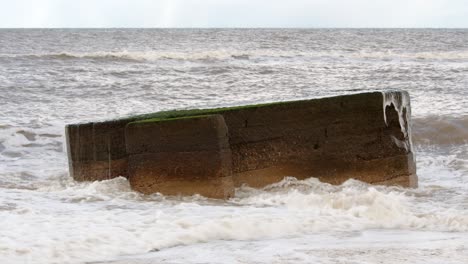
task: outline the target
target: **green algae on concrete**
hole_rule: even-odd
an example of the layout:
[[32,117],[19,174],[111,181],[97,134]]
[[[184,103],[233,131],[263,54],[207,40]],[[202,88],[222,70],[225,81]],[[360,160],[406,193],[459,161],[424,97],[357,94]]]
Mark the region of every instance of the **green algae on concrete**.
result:
[[136,120],[130,123],[159,122],[165,120],[181,118],[186,118],[199,117],[208,115],[219,114],[226,112],[238,110],[259,108],[268,106],[288,104],[291,103],[304,102],[309,100],[303,100],[301,101],[292,101],[276,102],[260,104],[247,105],[228,107],[217,108],[199,109],[189,109],[173,110],[157,112],[149,114],[140,115],[132,117],[128,118]]
[[[152,113],[133,116],[128,117],[122,119],[128,119],[131,123],[148,122],[157,122],[163,119],[170,119],[182,117],[207,115],[214,114],[221,114],[226,112],[242,110],[250,110],[267,107],[274,106],[280,106],[293,105],[302,103],[313,102],[318,102],[322,101],[346,99],[349,95],[342,95],[338,96],[319,98],[307,99],[303,100],[283,101],[272,102],[257,104],[243,105],[227,107],[210,108],[202,109],[184,109],[163,111]],[[373,92],[373,94],[381,95],[381,93],[377,92]]]
[[[206,109],[188,109],[165,111],[128,117],[109,121],[67,125],[67,146],[69,154],[70,174],[77,180],[97,180],[121,176],[129,178],[134,189],[147,193],[160,191],[165,194],[193,194],[198,193],[215,198],[227,197],[235,186],[246,184],[252,187],[261,187],[281,180],[286,176],[293,176],[299,179],[317,177],[322,181],[334,184],[339,184],[351,178],[370,183],[417,187],[417,177],[410,140],[410,131],[401,133],[410,123],[409,98],[406,92],[397,92],[390,97],[380,92],[372,92],[330,97]],[[154,182],[161,177],[165,177],[163,181]]]
[[[158,122],[164,119],[171,119],[183,117],[208,115],[213,114],[222,114],[227,112],[243,110],[252,110],[267,107],[295,105],[305,103],[314,102],[317,104],[327,105],[331,101],[339,100],[340,101],[348,101],[349,96],[355,96],[355,101],[359,97],[363,97],[360,99],[369,100],[368,96],[361,96],[364,94],[352,94],[348,95],[343,95],[328,97],[299,100],[270,102],[266,103],[245,105],[225,107],[198,109],[183,109],[162,111],[146,114],[131,116],[117,120],[126,120],[130,123],[155,122]],[[378,97],[382,97],[382,93],[378,92],[371,92],[365,94],[372,94]]]
[[[172,117],[173,116],[156,118],[146,119],[140,120],[128,123],[128,125],[144,124],[147,123],[159,122],[174,121],[186,119],[194,119],[201,118],[210,117],[217,114],[218,113],[209,113],[203,114],[205,113],[201,113],[198,115],[187,115]],[[177,112],[179,111],[175,111],[173,112]]]

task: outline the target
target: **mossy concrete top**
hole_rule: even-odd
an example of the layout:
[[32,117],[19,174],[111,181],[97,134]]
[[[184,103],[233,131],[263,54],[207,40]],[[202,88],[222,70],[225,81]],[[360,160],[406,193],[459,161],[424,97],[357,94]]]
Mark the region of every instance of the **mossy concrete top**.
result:
[[[323,101],[344,99],[350,96],[357,95],[355,96],[363,95],[362,94],[357,94],[343,95],[331,97],[317,98],[301,100],[283,101],[266,103],[246,105],[235,106],[229,107],[213,108],[205,109],[187,109],[175,110],[163,111],[147,114],[133,116],[125,118],[119,119],[117,120],[128,120],[129,123],[134,124],[150,122],[157,122],[182,118],[188,118],[205,116],[206,115],[221,114],[232,111],[245,110],[251,110],[259,108],[269,107],[274,106],[283,106],[310,102],[311,101]],[[382,93],[378,92],[370,92],[364,94],[374,94],[378,96],[382,96]]]
[[410,139],[410,114],[409,95],[405,92],[368,92],[331,97],[207,109],[194,109],[165,111],[105,121],[68,125],[66,131],[71,175],[77,180],[96,180],[122,176],[129,178],[132,188],[147,193],[165,190],[165,194],[180,193],[190,194],[199,193],[215,197],[203,189],[212,189],[217,193],[232,193],[233,187],[245,184],[254,187],[261,187],[280,180],[285,176],[293,176],[299,179],[314,177],[329,183],[339,184],[350,178],[361,180],[370,183],[417,186],[417,179]]
[[127,124],[132,123],[159,122],[165,120],[169,120],[177,118],[187,118],[196,117],[214,114],[222,114],[233,111],[244,110],[251,110],[274,106],[282,106],[295,105],[315,101],[320,104],[327,106],[330,100],[346,100],[350,96],[362,97],[363,100],[368,100],[370,95],[379,97],[383,97],[381,92],[365,92],[363,93],[350,94],[327,97],[319,97],[310,99],[298,100],[283,101],[254,104],[225,107],[212,108],[192,109],[177,109],[137,115],[111,119],[91,122],[69,124],[65,126],[68,127],[80,126],[88,124],[105,124],[121,126],[121,125],[125,126]]

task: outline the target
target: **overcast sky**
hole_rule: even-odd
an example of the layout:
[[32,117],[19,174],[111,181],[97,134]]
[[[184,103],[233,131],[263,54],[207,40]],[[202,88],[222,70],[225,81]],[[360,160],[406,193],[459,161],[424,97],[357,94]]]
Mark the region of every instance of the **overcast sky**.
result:
[[6,28],[13,27],[457,27],[468,28],[468,0],[0,0],[0,27]]

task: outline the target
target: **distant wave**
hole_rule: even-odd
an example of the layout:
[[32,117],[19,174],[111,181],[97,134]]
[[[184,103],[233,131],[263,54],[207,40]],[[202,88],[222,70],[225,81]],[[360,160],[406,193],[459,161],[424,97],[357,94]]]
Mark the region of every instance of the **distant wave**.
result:
[[463,144],[468,143],[468,116],[453,117],[449,116],[428,116],[430,117],[418,118],[413,119],[412,134],[414,143],[419,144],[449,145],[452,144]]
[[461,51],[431,52],[403,52],[401,53],[393,51],[381,52],[383,51],[375,52],[362,52],[350,54],[351,57],[359,58],[380,59],[398,59],[421,60],[433,60],[431,59],[440,60],[468,60],[468,50],[466,51]]
[[351,59],[393,60],[468,60],[468,51],[426,52],[401,52],[389,51],[385,52],[379,51],[354,51],[350,52],[342,51],[324,51],[306,52],[290,50],[251,50],[247,51],[239,50],[221,50],[216,50],[189,52],[165,51],[117,51],[113,52],[109,51],[87,52],[80,53],[76,52],[47,53],[41,54],[0,54],[0,57],[24,57],[41,59],[45,58],[54,59],[83,59],[106,60],[154,61],[163,60],[185,60],[189,61],[210,60],[243,60],[267,58],[298,58],[320,59],[324,58]]
[[105,51],[82,53],[67,52],[57,53],[35,54],[13,55],[1,54],[0,57],[24,57],[42,59],[42,58],[51,59],[84,59],[107,60],[119,60],[142,61],[173,60],[224,60],[229,59],[244,60],[248,60],[250,55],[244,52],[229,52],[221,50],[215,51],[206,51],[189,53],[187,52],[139,51],[129,51],[109,52]]

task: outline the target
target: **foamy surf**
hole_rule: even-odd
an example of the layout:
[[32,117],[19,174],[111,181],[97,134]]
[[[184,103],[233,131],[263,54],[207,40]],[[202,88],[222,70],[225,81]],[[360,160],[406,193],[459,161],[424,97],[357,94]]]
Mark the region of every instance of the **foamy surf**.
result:
[[[29,259],[39,263],[56,263],[73,262],[74,258],[83,261],[96,261],[118,255],[131,255],[154,251],[163,251],[169,248],[221,241],[261,241],[320,234],[324,232],[342,234],[367,230],[406,230],[414,232],[468,232],[468,216],[463,209],[437,207],[427,208],[417,196],[431,199],[432,186],[414,190],[368,185],[351,179],[340,186],[334,186],[311,179],[299,181],[291,177],[259,190],[246,187],[238,189],[235,197],[225,202],[197,197],[164,197],[159,195],[145,196],[132,192],[123,177],[110,180],[90,183],[69,183],[62,186],[41,187],[34,193],[28,190],[12,190],[5,193],[2,203],[18,200],[20,196],[29,195],[39,206],[30,207],[27,202],[12,202],[2,220],[4,224],[0,244],[11,246],[1,248],[2,255],[14,262]],[[34,239],[30,237],[31,232],[35,234]]]
[[[468,241],[465,235],[439,233],[435,232],[387,231],[370,230],[362,232],[349,232],[339,235],[317,234],[271,240],[249,241],[216,241],[211,244],[204,243],[166,249],[162,251],[134,256],[123,256],[118,260],[95,263],[130,264],[173,263],[220,263],[220,259],[228,263],[321,263],[325,264],[340,263],[364,263],[369,264],[380,263],[384,264],[405,263],[463,263],[468,257],[468,251],[465,246]],[[407,237],[403,242],[401,236]]]
[[297,58],[305,60],[311,60],[334,59],[340,60],[353,59],[361,60],[402,61],[419,61],[423,60],[434,61],[448,60],[457,61],[464,61],[468,60],[468,50],[453,52],[405,52],[389,50],[384,52],[380,51],[364,51],[360,50],[343,52],[336,50],[324,52],[295,51],[283,50],[273,50],[263,49],[244,51],[246,50],[238,50],[216,49],[217,50],[204,51],[204,50],[188,52],[173,50],[164,51],[146,50],[126,50],[106,52],[102,51],[98,52],[65,52],[53,53],[31,54],[0,54],[0,58],[19,58],[23,57],[33,59],[47,59],[58,60],[81,59],[117,61],[133,61],[138,62],[166,60],[199,61],[238,60],[260,59]]
[[[468,194],[467,91],[468,75],[467,30],[218,30],[214,31],[162,30],[100,30],[3,30],[0,48],[0,263],[190,263],[444,263],[465,264],[468,258],[467,241]],[[339,186],[328,185],[313,179],[302,181],[290,178],[262,189],[252,189],[247,186],[237,189],[235,197],[227,201],[210,200],[200,196],[178,197],[139,194],[131,190],[125,177],[90,183],[73,181],[69,176],[63,136],[64,124],[107,119],[172,109],[207,108],[319,97],[373,90],[388,91],[394,89],[407,90],[411,96],[413,149],[416,153],[419,188],[413,189],[369,185],[351,180]],[[132,37],[115,41],[115,35],[124,34]],[[451,43],[441,46],[440,39],[449,39]]]

